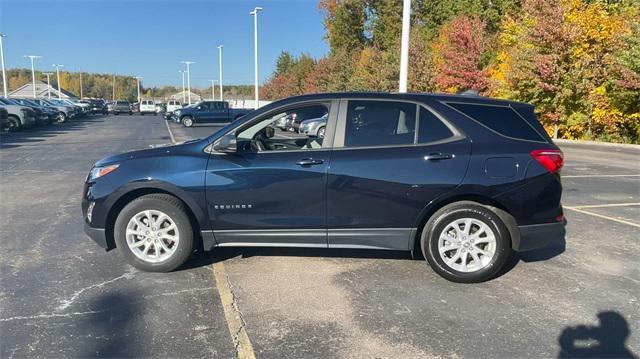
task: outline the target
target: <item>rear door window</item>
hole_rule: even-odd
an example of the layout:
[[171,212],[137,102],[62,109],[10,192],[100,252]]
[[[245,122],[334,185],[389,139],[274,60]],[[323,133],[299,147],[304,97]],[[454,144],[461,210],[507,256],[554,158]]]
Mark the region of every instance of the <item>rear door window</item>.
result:
[[351,147],[401,145],[409,145],[414,143],[416,120],[416,105],[411,103],[388,101],[364,100],[348,101],[345,129],[344,147]]
[[547,141],[518,114],[510,106],[491,105],[464,103],[447,103],[447,105],[488,128],[504,136],[519,139],[533,141]]
[[453,132],[433,113],[424,107],[420,107],[419,113],[418,138],[418,143],[429,143],[444,140],[453,136]]

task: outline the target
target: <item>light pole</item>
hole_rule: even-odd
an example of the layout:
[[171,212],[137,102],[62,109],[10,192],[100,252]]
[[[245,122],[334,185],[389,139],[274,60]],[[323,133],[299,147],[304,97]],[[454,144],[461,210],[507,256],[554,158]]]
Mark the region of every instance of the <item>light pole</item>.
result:
[[141,77],[136,76],[135,78],[137,82],[137,98],[139,104],[140,102],[140,80],[143,78]]
[[212,90],[212,100],[215,101],[215,82],[216,84],[217,80],[208,80],[211,82]]
[[83,99],[83,87],[82,76],[82,72],[81,70],[79,74],[80,78],[80,99]]
[[182,89],[183,99],[182,103],[183,105],[186,101],[185,84],[185,75],[186,71],[182,70],[179,70],[182,76]]
[[217,47],[219,51],[219,77],[220,101],[224,101],[223,88],[223,74],[222,55],[222,49],[224,45],[220,45]]
[[258,64],[258,32],[257,28],[258,24],[258,12],[264,9],[260,7],[255,7],[253,11],[249,13],[254,16],[254,81],[255,103],[256,110],[259,106],[259,87]]
[[51,93],[50,88],[51,90],[50,79],[50,75],[54,74],[53,73],[47,72],[46,72],[42,74],[46,75],[47,79],[47,95],[48,99],[51,99]]
[[51,65],[56,68],[57,80],[58,94],[58,98],[61,99],[61,92],[60,77],[59,68],[64,66],[65,65],[56,64]]
[[407,93],[408,62],[409,42],[410,24],[410,20],[411,0],[403,0],[403,14],[402,27],[401,48],[400,72],[399,85],[399,93]]
[[0,59],[2,71],[3,85],[3,92],[5,99],[7,96],[7,82],[5,70],[4,57],[3,42],[3,38],[7,36],[3,33],[0,33]]
[[190,65],[196,63],[192,61],[182,61],[182,63],[186,64],[187,68],[186,73],[187,71],[187,80],[188,104],[191,105],[191,101],[190,82]]
[[34,60],[37,59],[42,58],[42,56],[32,55],[24,55],[25,58],[29,58],[31,63],[32,78],[33,92],[33,97],[35,100],[36,96],[36,90],[35,79]]

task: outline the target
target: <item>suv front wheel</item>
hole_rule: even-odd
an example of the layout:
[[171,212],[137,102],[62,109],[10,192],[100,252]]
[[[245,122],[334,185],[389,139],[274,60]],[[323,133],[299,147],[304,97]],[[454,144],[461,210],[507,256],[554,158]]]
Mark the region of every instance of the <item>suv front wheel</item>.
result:
[[185,205],[178,199],[172,196],[164,194],[149,194],[136,199],[123,208],[116,220],[114,227],[114,235],[117,246],[128,262],[135,267],[144,271],[163,272],[171,271],[179,267],[189,258],[193,251],[193,228],[187,215]]
[[422,234],[421,243],[423,253],[433,270],[443,277],[454,282],[467,283],[475,283],[485,281],[494,277],[506,263],[510,253],[510,237],[507,229],[499,217],[486,207],[477,203],[465,201],[451,204],[444,207],[436,212],[425,226]]
[[182,122],[185,127],[192,127],[194,125],[194,121],[193,121],[192,117],[188,116],[184,116],[186,117],[183,117]]

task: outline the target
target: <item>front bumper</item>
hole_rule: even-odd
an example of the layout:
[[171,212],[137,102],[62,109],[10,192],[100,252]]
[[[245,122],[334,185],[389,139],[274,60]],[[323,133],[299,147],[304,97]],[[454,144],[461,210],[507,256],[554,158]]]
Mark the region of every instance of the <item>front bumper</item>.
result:
[[518,226],[519,238],[514,238],[513,249],[520,252],[542,248],[554,241],[563,240],[566,232],[564,222],[556,222],[558,223],[553,223],[532,225]]

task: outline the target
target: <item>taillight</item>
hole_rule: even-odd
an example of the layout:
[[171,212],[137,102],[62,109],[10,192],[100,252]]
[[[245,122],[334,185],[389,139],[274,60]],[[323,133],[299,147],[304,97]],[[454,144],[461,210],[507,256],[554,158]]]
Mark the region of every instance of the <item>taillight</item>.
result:
[[563,154],[560,150],[550,149],[545,149],[543,150],[534,150],[530,152],[531,156],[535,159],[544,167],[551,173],[556,173],[562,168],[564,163]]

